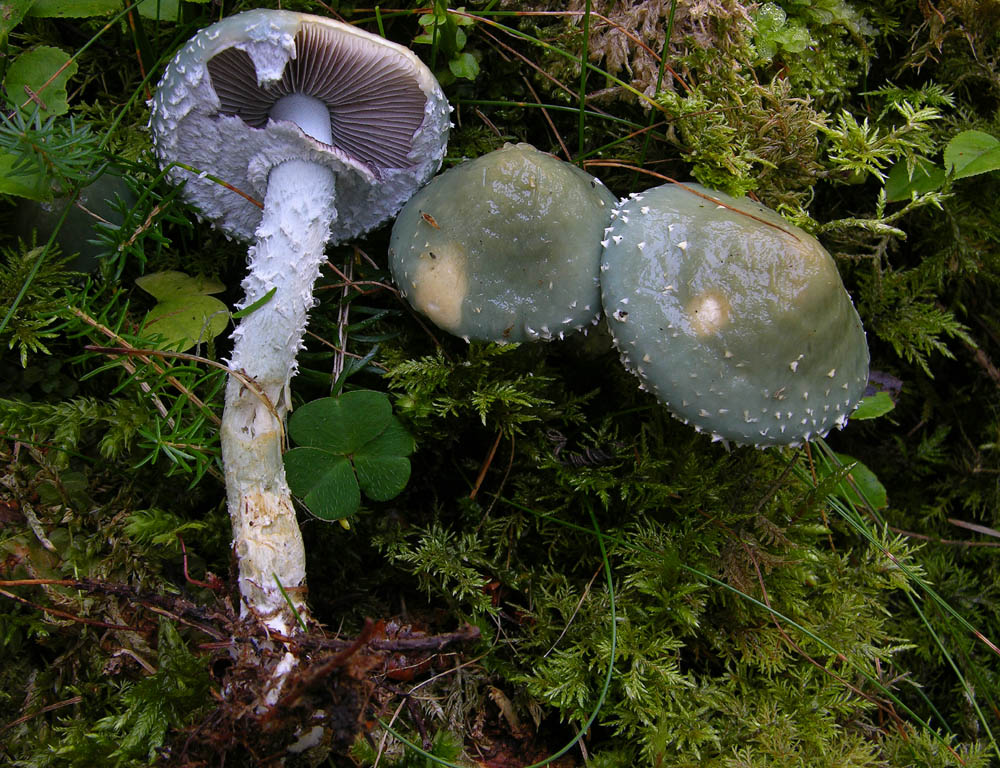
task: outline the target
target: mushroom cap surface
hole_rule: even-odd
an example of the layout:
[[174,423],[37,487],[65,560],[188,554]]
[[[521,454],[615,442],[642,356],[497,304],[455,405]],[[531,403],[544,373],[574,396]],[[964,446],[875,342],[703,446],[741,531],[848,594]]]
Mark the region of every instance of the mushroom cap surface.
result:
[[391,232],[390,261],[393,277],[412,306],[448,332],[470,339],[509,342],[548,340],[575,331],[596,320],[600,313],[599,268],[602,236],[617,198],[597,179],[576,167],[524,143],[511,145],[466,162],[436,177],[403,207]]
[[678,417],[719,439],[760,446],[796,444],[844,425],[867,386],[869,356],[864,330],[831,256],[816,239],[763,206],[695,185],[665,184],[622,201],[614,213],[601,268],[602,297],[610,328],[625,365]]
[[[431,71],[408,49],[351,26],[317,16],[287,11],[253,10],[232,16],[199,31],[170,61],[151,102],[151,125],[157,157],[164,168],[176,162],[196,168],[194,173],[174,165],[167,174],[174,183],[187,182],[183,195],[199,212],[229,234],[251,239],[261,219],[261,208],[226,186],[208,178],[209,174],[260,202],[264,200],[270,169],[285,161],[297,158],[330,167],[336,177],[337,217],[330,229],[336,243],[366,232],[393,215],[419,186],[438,170],[446,147],[450,107]],[[276,100],[293,91],[322,100],[331,111],[332,145],[308,137],[292,122],[267,118]]]

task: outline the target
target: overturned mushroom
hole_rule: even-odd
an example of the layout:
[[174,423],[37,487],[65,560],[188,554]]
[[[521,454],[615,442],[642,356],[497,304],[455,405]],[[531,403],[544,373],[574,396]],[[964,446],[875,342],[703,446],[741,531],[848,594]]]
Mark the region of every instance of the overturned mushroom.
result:
[[676,416],[717,438],[761,446],[800,443],[835,426],[842,427],[863,393],[868,378],[868,350],[861,322],[844,287],[832,258],[814,238],[763,206],[694,185],[667,184],[623,200],[615,211],[601,266],[602,299],[610,328],[624,362]]
[[449,107],[433,75],[409,50],[345,24],[294,12],[257,10],[233,16],[200,31],[169,63],[151,105],[156,154],[173,182],[185,182],[184,196],[201,214],[232,235],[253,240],[242,308],[261,302],[236,328],[230,367],[243,373],[242,381],[232,376],[227,387],[221,441],[243,607],[283,634],[294,632],[297,622],[281,591],[289,595],[296,611],[304,613],[305,566],[303,546],[281,459],[283,420],[289,405],[288,388],[312,299],[312,289],[328,240],[339,242],[369,230],[395,213],[416,188],[437,170],[446,147]]
[[600,241],[616,198],[600,181],[576,167],[525,144],[511,145],[460,165],[435,178],[403,207],[392,230],[390,264],[394,279],[413,306],[445,330],[468,339],[504,342],[548,340],[582,328],[597,318],[600,311],[599,277]]

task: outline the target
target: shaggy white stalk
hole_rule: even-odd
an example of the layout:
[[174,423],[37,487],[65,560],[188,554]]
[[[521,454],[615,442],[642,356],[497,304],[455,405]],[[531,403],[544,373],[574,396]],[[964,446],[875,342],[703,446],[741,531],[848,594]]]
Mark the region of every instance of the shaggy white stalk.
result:
[[289,408],[288,391],[307,320],[307,313],[313,304],[312,289],[324,257],[324,248],[334,214],[334,176],[328,168],[292,159],[271,170],[262,219],[249,254],[249,273],[243,283],[245,308],[275,290],[269,301],[242,319],[235,332],[230,367],[252,378],[267,400],[232,376],[228,381],[221,431],[221,440],[234,549],[239,565],[239,585],[244,613],[256,614],[270,628],[286,635],[296,631],[296,620],[279,587],[279,582],[301,616],[306,616],[304,546],[285,476],[282,455],[285,416]]
[[[242,308],[260,303],[236,328],[230,366],[239,373],[227,382],[221,441],[243,616],[262,620],[267,631],[287,636],[299,632],[296,616],[307,617],[305,551],[281,460],[288,393],[328,236],[342,243],[385,222],[439,168],[446,149],[450,107],[432,73],[410,50],[350,25],[295,12],[258,9],[228,17],[198,32],[171,60],[153,97],[150,120],[157,158],[172,182],[182,183],[185,199],[229,235],[254,240]],[[237,642],[241,665],[275,662],[260,705],[273,705],[298,661],[289,650],[272,641],[264,654]],[[265,200],[262,214],[234,189]],[[236,676],[234,685],[246,687],[249,681]]]

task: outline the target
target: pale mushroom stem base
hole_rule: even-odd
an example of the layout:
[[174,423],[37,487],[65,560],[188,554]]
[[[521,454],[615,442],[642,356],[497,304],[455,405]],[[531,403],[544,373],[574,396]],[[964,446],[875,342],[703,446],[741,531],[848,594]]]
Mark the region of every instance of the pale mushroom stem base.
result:
[[274,292],[269,301],[241,320],[233,335],[234,345],[230,366],[255,382],[251,388],[232,375],[227,386],[221,432],[221,444],[233,534],[233,546],[239,565],[239,585],[244,615],[256,615],[271,629],[287,635],[296,632],[297,620],[282,591],[287,594],[300,617],[306,617],[305,551],[282,461],[284,419],[289,408],[288,389],[306,325],[307,313],[313,304],[312,287],[319,274],[331,222],[335,215],[333,174],[327,167],[292,159],[274,168],[270,173],[262,219],[249,254],[249,273],[244,282],[244,308]]

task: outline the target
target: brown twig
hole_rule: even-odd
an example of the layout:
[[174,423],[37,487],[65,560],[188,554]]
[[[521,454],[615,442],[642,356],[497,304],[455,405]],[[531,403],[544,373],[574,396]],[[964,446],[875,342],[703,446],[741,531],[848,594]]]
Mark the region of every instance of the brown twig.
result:
[[474,112],[480,119],[498,138],[502,138],[502,134],[495,124],[477,107],[475,107]]
[[97,620],[84,618],[68,612],[35,603],[3,589],[0,589],[0,595],[38,611],[79,623],[106,629],[126,631],[139,633],[141,631],[131,626],[110,623]]
[[539,107],[545,120],[560,146],[565,157],[568,162],[572,162],[572,156],[548,111],[543,105],[537,93],[527,78],[522,76],[525,85],[532,95]]
[[475,499],[495,456],[498,447],[503,434],[502,430],[499,430],[490,450],[483,462],[478,473],[474,486],[469,495],[469,499]]
[[209,582],[197,580],[190,576],[188,568],[188,557],[186,547],[183,539],[181,535],[177,533],[177,538],[181,548],[182,554],[183,573],[187,582],[196,586],[206,588],[215,592],[221,591],[222,585],[217,579],[213,582]]
[[22,86],[29,100],[30,101],[25,103],[33,102],[43,111],[47,111],[47,106],[40,96],[26,84]]
[[[593,11],[589,14],[595,18],[618,30],[644,50],[659,64],[663,61],[661,55],[652,49],[631,30],[602,14]],[[524,11],[518,12],[517,16],[584,16],[586,11]],[[449,10],[450,13],[467,17],[499,29],[503,29],[501,25],[491,19],[468,12]],[[664,68],[677,80],[686,91],[691,92],[691,88],[684,80],[668,63]],[[646,100],[651,101],[648,97],[643,96]]]
[[75,696],[68,699],[45,706],[34,712],[22,716],[0,727],[0,733],[21,724],[39,715],[83,702],[83,696]]
[[[147,101],[152,98],[151,90],[146,78],[147,74],[140,47],[137,42],[134,52],[139,68],[141,77],[145,84],[144,90]],[[138,34],[136,29],[135,12],[135,6],[131,6],[127,8],[126,16],[129,28],[133,36],[138,40]]]
[[[225,366],[205,358],[181,353],[136,348],[119,335],[78,308],[70,306],[70,312],[84,322],[115,341],[120,347],[106,347],[88,344],[85,349],[115,356],[125,356],[134,355],[160,375],[165,373],[164,369],[151,360],[150,356],[171,357],[189,360],[220,368],[237,376],[255,392],[259,389],[246,376],[230,370]],[[222,423],[211,409],[174,376],[167,376],[166,380],[206,414],[207,418],[218,426]],[[151,391],[145,382],[140,382],[140,386],[153,397],[162,416],[167,419],[167,410],[163,403]],[[136,368],[126,360],[121,363],[130,374],[135,374]],[[263,392],[260,392],[269,405],[273,409]]]
[[561,82],[538,65],[533,62],[524,55],[511,46],[485,30],[480,30],[481,34],[488,38],[497,46],[508,52],[519,59],[534,70],[538,74],[553,83],[558,89],[575,98],[577,93]]
[[935,537],[891,526],[886,526],[890,531],[909,538],[914,538],[938,544],[965,547],[981,547],[996,548],[1000,547],[1000,543],[996,542],[985,542],[965,540],[954,540]]
[[132,234],[129,239],[118,246],[118,251],[121,252],[126,248],[131,246],[137,240],[140,235],[152,226],[153,219],[163,210],[160,205],[156,204],[151,210],[144,221]]
[[[365,356],[341,349],[331,342],[316,333],[307,330],[306,334],[337,352],[354,359],[361,359]],[[386,371],[384,366],[372,360],[369,364]]]
[[357,638],[344,648],[327,660],[319,664],[314,665],[305,670],[290,688],[264,717],[265,721],[270,719],[299,702],[306,692],[315,685],[324,680],[336,669],[343,666],[348,660],[365,646],[375,632],[377,623],[367,618],[363,627]]
[[984,349],[979,348],[974,351],[973,358],[976,362],[999,387],[1000,385],[1000,370],[994,365],[989,356]]
[[[135,356],[147,363],[158,373],[162,375],[164,370],[147,358],[157,357],[177,359],[199,363],[224,371],[238,380],[244,387],[252,392],[263,401],[269,412],[277,419],[277,412],[267,395],[254,379],[241,370],[236,370],[210,359],[190,354],[147,348],[139,348],[133,347],[123,340],[124,347],[108,347],[96,345],[86,345],[84,349],[112,356]],[[165,378],[197,406],[204,409],[208,417],[218,426],[222,421],[209,409],[210,408],[172,375]]]
[[493,499],[487,508],[477,528],[477,532],[491,513],[494,507],[500,499],[502,491],[506,484],[513,466],[515,455],[515,433],[512,432],[510,436],[510,449],[508,461],[504,474],[493,495]]
[[[35,579],[0,580],[0,588],[9,588],[31,586],[62,586],[85,592],[117,596],[130,599],[153,611],[177,620],[202,631],[212,637],[220,639],[226,636],[213,628],[187,620],[183,616],[190,616],[202,622],[214,621],[228,626],[236,619],[231,610],[221,612],[204,609],[180,597],[161,595],[143,591],[130,585],[110,583],[89,579],[74,580],[70,579]],[[123,628],[136,631],[128,627]]]

